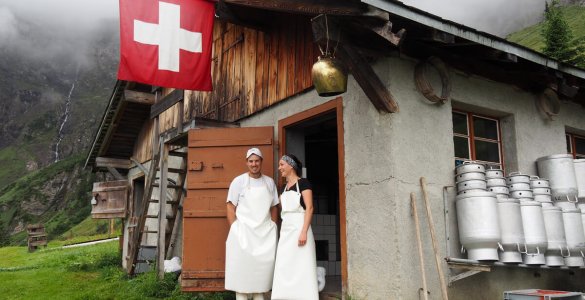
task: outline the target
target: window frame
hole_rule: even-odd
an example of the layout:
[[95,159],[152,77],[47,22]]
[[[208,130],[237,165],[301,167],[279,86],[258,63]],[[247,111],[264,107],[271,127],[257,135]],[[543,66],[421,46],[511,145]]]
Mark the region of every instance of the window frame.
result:
[[576,146],[575,139],[580,139],[584,141],[585,141],[585,136],[580,135],[568,132],[566,132],[564,136],[570,138],[568,139],[570,143],[570,144],[566,146],[569,146],[570,151],[571,152],[567,153],[572,155],[574,159],[585,159],[585,153],[581,154],[578,154],[576,150]]
[[[460,137],[468,139],[468,148],[470,159],[454,156],[454,160],[471,161],[475,161],[486,165],[487,166],[497,166],[499,165],[502,170],[505,170],[505,159],[503,151],[503,143],[501,129],[500,119],[495,117],[457,109],[453,109],[451,114],[456,113],[466,116],[467,126],[467,135],[456,133],[453,129],[453,137]],[[475,141],[477,140],[498,144],[499,163],[480,160],[476,159],[476,150]],[[490,139],[488,138],[476,137],[474,131],[473,118],[475,117],[495,121],[497,128],[497,140]]]

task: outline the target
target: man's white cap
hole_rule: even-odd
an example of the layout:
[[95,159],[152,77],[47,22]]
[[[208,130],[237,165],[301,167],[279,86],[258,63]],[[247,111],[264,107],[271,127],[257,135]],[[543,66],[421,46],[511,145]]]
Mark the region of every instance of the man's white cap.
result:
[[250,156],[254,154],[262,158],[263,158],[262,154],[260,150],[261,149],[255,148],[251,148],[247,151],[246,158],[246,159],[250,157]]

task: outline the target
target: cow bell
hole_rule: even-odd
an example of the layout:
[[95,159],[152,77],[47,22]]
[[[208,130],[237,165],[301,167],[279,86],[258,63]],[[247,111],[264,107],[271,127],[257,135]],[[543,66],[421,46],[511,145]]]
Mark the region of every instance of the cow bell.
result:
[[319,96],[324,97],[334,96],[346,92],[347,88],[347,72],[343,63],[336,58],[328,55],[323,56],[319,56],[317,61],[312,68],[312,78],[314,86]]

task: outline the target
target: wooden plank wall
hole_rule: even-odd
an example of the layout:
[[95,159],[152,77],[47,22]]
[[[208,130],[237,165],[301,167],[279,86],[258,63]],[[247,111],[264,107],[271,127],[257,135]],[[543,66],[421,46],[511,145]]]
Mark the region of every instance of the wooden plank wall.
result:
[[196,116],[227,121],[234,121],[254,113],[307,89],[312,86],[311,73],[311,68],[319,53],[312,39],[310,20],[303,16],[292,16],[286,20],[282,20],[271,29],[266,31],[259,31],[224,22],[216,22],[214,30],[214,38],[212,75],[214,92],[204,92],[186,91],[185,110],[185,120]]
[[[265,108],[312,87],[311,68],[320,52],[313,42],[310,19],[304,16],[292,16],[282,20],[272,28],[265,31],[260,31],[220,21],[214,24],[212,77],[214,90],[210,92],[185,91],[183,122],[186,122],[195,117],[201,117],[226,121],[235,121]],[[152,142],[154,126],[153,120],[149,120],[145,124],[135,145],[134,156],[140,162],[149,161],[152,155]],[[160,133],[175,127],[179,103],[159,115]],[[173,90],[164,88],[157,102]]]
[[[152,156],[152,143],[154,135],[154,119],[149,119],[144,124],[138,136],[135,144],[133,157],[137,159],[139,162],[143,163],[150,160]],[[159,120],[160,132],[163,132],[176,126],[176,120],[179,109],[176,104],[159,115]],[[156,100],[158,103],[164,96],[169,94],[174,89],[163,88]]]

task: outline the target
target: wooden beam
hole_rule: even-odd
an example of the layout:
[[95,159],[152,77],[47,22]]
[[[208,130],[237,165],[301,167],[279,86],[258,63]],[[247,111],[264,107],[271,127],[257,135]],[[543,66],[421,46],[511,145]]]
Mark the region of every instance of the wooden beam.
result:
[[225,3],[238,5],[268,10],[297,14],[318,15],[318,14],[341,15],[353,16],[365,14],[368,10],[366,5],[355,1],[321,0],[319,1],[303,0],[224,0]]
[[129,90],[125,90],[124,93],[124,101],[137,103],[142,104],[151,105],[155,103],[155,101],[154,94]]
[[388,20],[384,25],[375,27],[372,27],[372,30],[380,36],[395,46],[400,46],[402,40],[407,30],[403,29],[399,30],[396,34],[391,31],[392,29],[392,23]]
[[180,89],[175,89],[169,94],[164,97],[158,102],[151,106],[150,117],[152,119],[156,117],[163,112],[174,105],[178,102],[184,99],[184,90]]
[[117,179],[115,180],[125,180],[126,178],[121,175],[116,169],[117,168],[112,167],[108,166],[110,167],[107,167],[108,171]]
[[145,177],[148,177],[149,175],[148,171],[144,166],[144,165],[139,162],[136,158],[132,157],[129,159],[143,172]]
[[97,157],[95,163],[96,167],[103,167],[107,168],[109,167],[123,169],[129,169],[131,165],[131,161],[127,159],[108,158],[106,157]]
[[355,79],[378,111],[383,112],[389,112],[394,113],[399,111],[398,105],[390,92],[374,71],[367,60],[353,47],[349,45],[342,45],[337,52],[342,60],[346,63]]
[[219,20],[226,21],[233,24],[238,25],[249,28],[259,31],[266,31],[268,25],[262,25],[256,21],[248,20],[243,20],[238,17],[233,11],[232,6],[228,6],[225,1],[218,1],[216,5],[216,15]]

